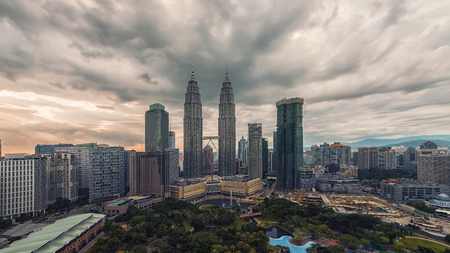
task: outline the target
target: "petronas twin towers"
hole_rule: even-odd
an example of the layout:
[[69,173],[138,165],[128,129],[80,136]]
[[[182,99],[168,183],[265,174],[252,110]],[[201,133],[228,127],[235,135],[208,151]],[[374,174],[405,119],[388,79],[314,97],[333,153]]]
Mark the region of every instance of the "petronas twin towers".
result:
[[[194,75],[194,70],[193,70],[188,84],[187,91],[185,95],[184,114],[184,156],[183,169],[185,178],[197,178],[202,177],[202,149],[203,145],[202,140],[203,134],[202,130],[203,126],[202,110],[201,97],[197,81]],[[219,176],[231,176],[236,175],[235,163],[236,151],[236,126],[235,107],[233,91],[227,70],[225,79],[222,86],[219,107],[219,118],[218,120],[219,128],[218,132],[219,136]]]

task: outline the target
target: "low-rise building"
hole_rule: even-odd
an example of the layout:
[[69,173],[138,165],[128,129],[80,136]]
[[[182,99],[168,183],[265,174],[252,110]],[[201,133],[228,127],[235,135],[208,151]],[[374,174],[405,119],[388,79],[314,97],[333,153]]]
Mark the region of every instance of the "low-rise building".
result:
[[354,178],[345,176],[337,175],[329,175],[325,174],[320,176],[316,184],[316,190],[323,192],[330,192],[350,194],[360,194],[362,193],[361,189],[359,185],[359,180]]
[[170,187],[170,196],[174,197],[181,200],[187,200],[191,199],[205,195],[207,191],[206,186],[206,181],[198,179],[186,179],[184,180],[176,181],[171,184]]
[[416,201],[420,202],[432,199],[433,197],[443,193],[445,194],[449,194],[450,188],[449,186],[436,184],[437,183],[429,183],[414,181],[406,181],[394,182],[380,182],[380,197],[387,200],[392,201],[397,204],[404,204],[410,201]]
[[25,238],[13,242],[8,248],[2,249],[2,253],[33,252],[78,252],[86,246],[90,242],[96,238],[101,232],[104,225],[104,219],[105,215],[101,214],[85,213],[58,220],[53,224],[44,227],[40,230],[32,233]]
[[263,188],[263,183],[260,178],[250,179],[252,178],[246,177],[232,176],[234,177],[226,177],[222,179],[221,184],[221,192],[229,194],[227,193],[233,192],[233,195],[237,195],[246,196],[255,194],[257,192],[261,191]]

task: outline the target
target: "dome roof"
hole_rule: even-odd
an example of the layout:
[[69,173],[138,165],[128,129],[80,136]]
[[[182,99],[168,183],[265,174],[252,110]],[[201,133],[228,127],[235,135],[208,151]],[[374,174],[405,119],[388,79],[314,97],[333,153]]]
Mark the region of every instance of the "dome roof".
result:
[[436,199],[442,200],[446,200],[449,201],[450,199],[450,197],[448,195],[444,194],[438,194],[440,195],[436,196]]

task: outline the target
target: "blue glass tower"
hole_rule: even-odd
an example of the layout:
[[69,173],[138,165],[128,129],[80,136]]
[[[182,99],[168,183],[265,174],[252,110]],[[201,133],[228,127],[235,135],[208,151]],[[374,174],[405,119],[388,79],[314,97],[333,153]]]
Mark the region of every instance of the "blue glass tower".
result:
[[303,134],[302,115],[304,100],[301,98],[296,97],[288,99],[284,98],[276,103],[277,109],[277,152],[278,160],[277,185],[279,188],[292,190],[299,187],[299,168],[303,166]]

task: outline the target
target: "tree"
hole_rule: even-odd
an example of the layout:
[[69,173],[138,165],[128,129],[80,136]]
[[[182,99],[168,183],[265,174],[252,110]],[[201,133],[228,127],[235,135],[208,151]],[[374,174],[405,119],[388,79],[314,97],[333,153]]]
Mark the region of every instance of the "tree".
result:
[[406,252],[405,248],[406,248],[404,244],[399,241],[397,242],[393,245],[393,247],[394,251],[400,253],[404,253]]
[[196,253],[210,253],[213,245],[217,245],[222,243],[222,242],[214,233],[204,232],[200,232],[195,234],[190,238],[190,246],[193,252]]
[[450,242],[450,234],[445,236],[445,240],[448,242]]
[[418,245],[417,247],[418,249],[417,251],[421,253],[436,253],[436,251],[431,248],[426,247]]

